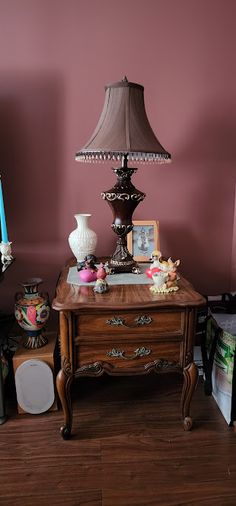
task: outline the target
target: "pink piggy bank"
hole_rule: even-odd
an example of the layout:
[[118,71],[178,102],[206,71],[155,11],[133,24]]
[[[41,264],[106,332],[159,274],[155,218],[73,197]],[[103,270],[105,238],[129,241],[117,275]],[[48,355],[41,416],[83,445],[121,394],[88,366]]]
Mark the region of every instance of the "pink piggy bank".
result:
[[97,274],[94,270],[88,269],[82,269],[79,273],[80,280],[87,283],[98,280],[97,279]]

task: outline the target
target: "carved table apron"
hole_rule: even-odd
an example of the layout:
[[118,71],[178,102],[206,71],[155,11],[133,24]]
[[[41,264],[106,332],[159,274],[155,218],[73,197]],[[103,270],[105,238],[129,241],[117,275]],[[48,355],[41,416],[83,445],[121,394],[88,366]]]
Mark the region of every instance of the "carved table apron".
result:
[[59,326],[61,358],[61,368],[57,376],[57,388],[64,414],[64,424],[61,428],[62,438],[67,439],[71,436],[72,422],[72,408],[70,390],[72,379],[83,376],[100,376],[105,372],[111,375],[123,375],[146,374],[152,371],[182,371],[184,377],[181,400],[181,412],[185,430],[190,430],[192,426],[192,419],[190,415],[190,403],[198,380],[198,370],[193,360],[196,314],[197,308],[205,304],[204,298],[196,292],[188,281],[180,277],[180,291],[168,294],[153,294],[150,290],[150,285],[120,285],[110,286],[110,290],[104,294],[94,293],[92,287],[86,286],[79,287],[66,282],[70,262],[62,271],[57,285],[56,294],[52,304],[53,308],[59,312]]

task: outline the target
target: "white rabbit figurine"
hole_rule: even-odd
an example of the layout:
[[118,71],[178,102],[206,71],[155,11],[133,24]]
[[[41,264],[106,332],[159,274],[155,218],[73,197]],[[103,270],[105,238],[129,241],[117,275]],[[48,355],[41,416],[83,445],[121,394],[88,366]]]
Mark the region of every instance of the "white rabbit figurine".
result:
[[2,271],[3,270],[4,271],[8,263],[13,260],[12,252],[11,247],[12,242],[8,242],[8,243],[1,242],[0,244],[1,260],[3,267]]

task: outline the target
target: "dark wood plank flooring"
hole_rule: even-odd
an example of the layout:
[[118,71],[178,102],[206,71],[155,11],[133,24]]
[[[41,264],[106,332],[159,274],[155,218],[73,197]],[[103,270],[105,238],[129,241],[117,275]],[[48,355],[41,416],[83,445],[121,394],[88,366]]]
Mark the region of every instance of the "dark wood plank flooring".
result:
[[199,506],[204,505],[215,506],[236,505],[236,435],[233,429],[228,427],[213,399],[204,395],[202,381],[198,385],[192,403],[192,412],[195,422],[192,432],[184,432],[180,418],[179,406],[181,387],[181,376],[172,373],[154,376],[113,378],[109,377],[82,379],[73,387],[74,418],[72,439],[64,442],[58,432],[63,418],[61,411],[37,415],[18,415],[14,399],[9,398],[7,407],[9,415],[8,421],[0,427],[0,504],[6,506],[56,505],[61,506],[163,506],[184,505]]

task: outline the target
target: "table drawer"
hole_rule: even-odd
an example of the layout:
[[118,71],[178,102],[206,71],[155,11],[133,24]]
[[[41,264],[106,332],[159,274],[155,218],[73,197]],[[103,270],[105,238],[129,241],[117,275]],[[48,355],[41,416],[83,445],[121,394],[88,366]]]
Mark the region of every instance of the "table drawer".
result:
[[156,361],[160,368],[167,368],[168,364],[171,367],[179,365],[181,362],[180,354],[181,344],[176,342],[170,343],[164,343],[158,344],[153,342],[142,344],[143,343],[130,344],[118,343],[112,347],[109,343],[96,346],[96,349],[92,346],[82,346],[77,347],[77,356],[76,367],[77,369],[96,362],[106,363],[117,369],[130,369],[137,368],[141,370],[147,366],[147,365]]
[[126,335],[126,336],[146,334],[146,335],[153,334],[157,335],[165,333],[166,335],[171,334],[183,335],[184,327],[184,319],[185,315],[184,311],[168,312],[170,311],[148,311],[142,310],[144,311],[116,312],[118,311],[96,314],[91,313],[87,314],[81,314],[77,316],[76,331],[80,337],[87,336],[107,336],[105,335],[113,336]]

